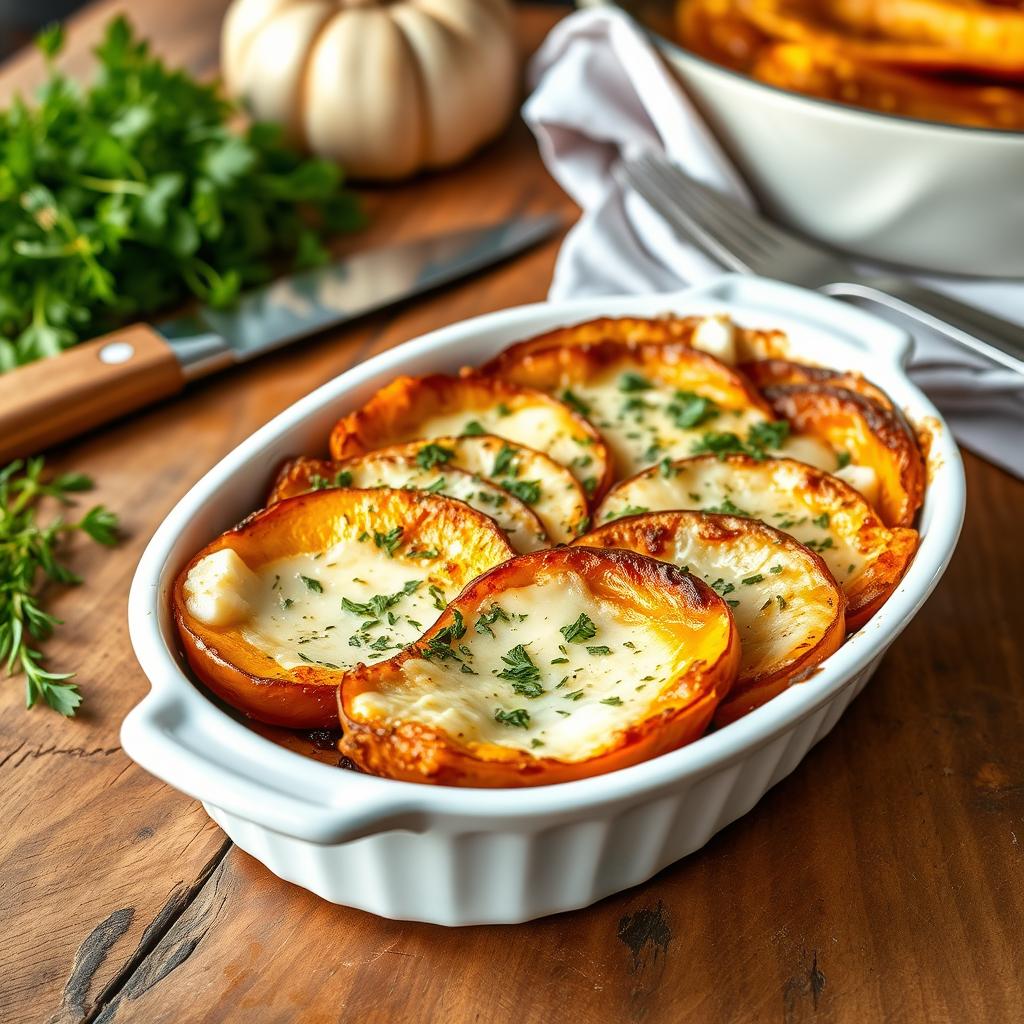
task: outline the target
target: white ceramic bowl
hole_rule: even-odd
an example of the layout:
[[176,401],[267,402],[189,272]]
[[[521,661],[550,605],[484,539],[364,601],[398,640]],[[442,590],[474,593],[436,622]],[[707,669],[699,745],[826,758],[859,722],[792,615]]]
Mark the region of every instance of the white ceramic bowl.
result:
[[[140,561],[128,604],[132,644],[153,689],[123,723],[122,742],[129,755],[154,775],[203,802],[209,814],[237,844],[279,875],[330,900],[394,918],[456,924],[516,922],[583,906],[645,880],[667,865],[704,845],[715,832],[744,814],[830,730],[937,582],[954,549],[964,510],[964,482],[958,450],[937,412],[902,372],[911,340],[895,327],[819,294],[759,279],[730,276],[679,294],[581,300],[510,309],[444,328],[371,359],[295,403],[227,456],[192,488],[161,524]],[[884,608],[813,676],[744,718],[675,752],[608,775],[548,787],[502,790],[463,789],[398,782],[340,770],[285,750],[255,733],[216,705],[189,679],[168,608],[174,575],[196,550],[262,503],[273,468],[285,455],[322,449],[331,424],[399,373],[422,374],[481,362],[512,341],[561,325],[603,316],[728,311],[741,323],[780,326],[791,333],[793,352],[822,363],[869,373],[915,421],[932,425],[931,480],[921,518],[922,544],[907,575]]]
[[[652,33],[660,50],[770,216],[823,243],[859,256],[933,271],[1001,277],[1024,277],[1024,133],[932,123],[843,105],[768,86],[689,52],[664,36]],[[622,0],[617,4],[646,24],[662,24],[674,0]],[[605,6],[610,0],[579,0],[581,6]]]

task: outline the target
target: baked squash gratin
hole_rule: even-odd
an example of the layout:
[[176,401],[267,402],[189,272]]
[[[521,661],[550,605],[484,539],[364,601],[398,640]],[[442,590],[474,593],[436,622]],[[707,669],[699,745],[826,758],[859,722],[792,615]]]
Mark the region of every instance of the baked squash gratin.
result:
[[913,428],[884,392],[860,375],[791,361],[781,332],[743,328],[724,316],[604,319],[563,328],[512,346],[484,365],[451,376],[399,377],[334,425],[329,457],[298,456],[281,467],[264,507],[197,553],[175,580],[173,609],[185,656],[201,682],[271,735],[299,729],[334,751],[335,762],[388,778],[449,785],[504,787],[554,783],[604,773],[672,750],[733,722],[809,676],[888,599],[912,560],[919,539],[913,525],[924,495],[926,468]]

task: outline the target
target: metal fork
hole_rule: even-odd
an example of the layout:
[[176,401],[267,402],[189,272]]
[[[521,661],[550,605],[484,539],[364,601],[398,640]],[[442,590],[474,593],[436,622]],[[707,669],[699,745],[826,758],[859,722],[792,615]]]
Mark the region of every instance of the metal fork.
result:
[[647,155],[624,163],[623,178],[657,211],[680,236],[694,243],[713,259],[732,270],[765,276],[815,289],[836,296],[856,297],[874,301],[1005,367],[1024,375],[1024,328],[896,276],[872,276],[863,274],[837,255],[792,234],[694,180],[663,158]]

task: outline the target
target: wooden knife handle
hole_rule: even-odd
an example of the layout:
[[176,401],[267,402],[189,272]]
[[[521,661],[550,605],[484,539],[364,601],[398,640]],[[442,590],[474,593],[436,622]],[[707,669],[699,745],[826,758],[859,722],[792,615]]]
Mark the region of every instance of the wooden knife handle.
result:
[[185,381],[178,359],[169,344],[152,328],[140,322],[74,347],[61,354],[0,374],[0,462],[35,453],[183,389]]

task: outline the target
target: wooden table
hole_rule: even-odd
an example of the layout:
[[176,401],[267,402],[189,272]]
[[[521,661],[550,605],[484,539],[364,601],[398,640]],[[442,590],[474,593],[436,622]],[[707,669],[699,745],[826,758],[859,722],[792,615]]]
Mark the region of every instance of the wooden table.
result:
[[[41,708],[25,713],[19,680],[0,685],[0,1021],[168,1021],[550,1022],[917,1021],[1008,1021],[1024,1014],[1024,668],[1021,609],[1023,485],[973,457],[966,459],[971,502],[959,553],[931,601],[894,647],[875,678],[830,736],[747,816],[644,886],[582,911],[522,926],[453,930],[391,922],[326,903],[277,879],[224,838],[198,805],[134,767],[117,746],[120,720],[148,689],[128,644],[124,603],[137,558],[161,517],[202,473],[259,425],[308,391],[368,355],[451,320],[544,296],[558,244],[553,242],[511,264],[315,343],[304,344],[191,389],[186,396],[66,447],[53,463],[94,474],[99,494],[124,520],[128,539],[113,553],[84,549],[76,562],[89,582],[58,597],[54,610],[69,623],[47,650],[54,666],[77,665],[86,705],[68,722]],[[521,211],[573,210],[543,170],[521,124],[482,156],[451,174],[366,193],[373,226],[353,246],[484,222]],[[133,3],[132,18],[167,57],[211,74],[223,0]],[[88,9],[73,26],[68,64],[75,71],[115,4]],[[21,55],[0,76],[2,97],[39,79],[39,62]],[[555,15],[527,9],[523,39],[536,42]]]

